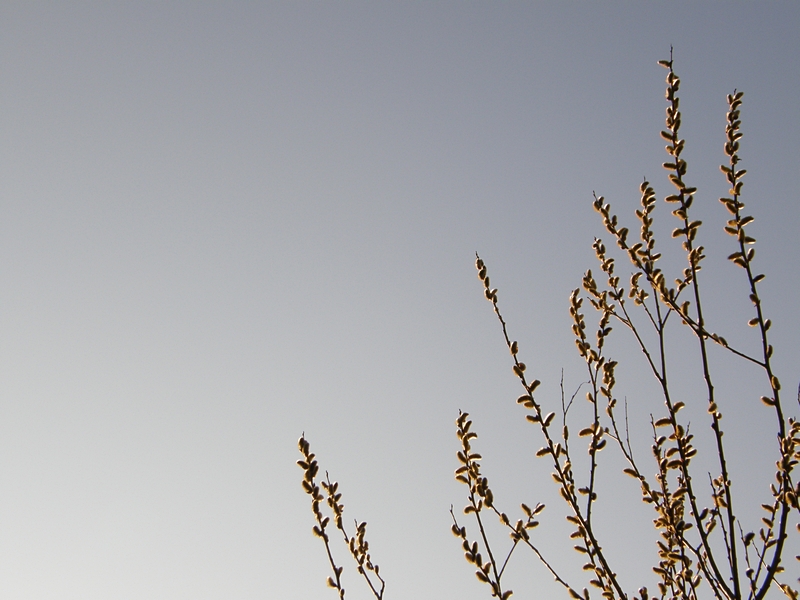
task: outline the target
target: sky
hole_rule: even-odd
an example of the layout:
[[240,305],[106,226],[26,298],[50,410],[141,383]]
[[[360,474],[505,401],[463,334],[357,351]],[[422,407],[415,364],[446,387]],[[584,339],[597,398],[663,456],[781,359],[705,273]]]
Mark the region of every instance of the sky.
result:
[[[744,279],[725,259],[733,247],[722,231],[727,186],[721,173],[727,93],[742,89],[744,196],[756,244],[779,376],[790,393],[800,380],[798,151],[800,79],[800,4],[789,2],[528,2],[5,2],[0,7],[0,597],[12,599],[334,599],[323,545],[313,537],[310,503],[300,486],[297,440],[304,431],[322,465],[341,486],[347,522],[367,520],[372,554],[387,582],[386,598],[487,598],[450,530],[449,506],[463,507],[466,490],[454,481],[457,411],[470,412],[498,506],[515,516],[520,502],[548,504],[537,540],[566,574],[579,567],[545,461],[532,458],[541,441],[514,400],[520,393],[498,325],[474,272],[475,252],[483,256],[523,361],[542,383],[540,400],[557,407],[562,370],[568,395],[586,378],[569,329],[568,298],[587,268],[598,270],[590,243],[605,232],[590,202],[601,193],[634,232],[639,183],[646,176],[661,199],[670,192],[663,163],[664,70],[656,64],[674,49],[690,183],[698,188],[696,211],[708,257],[703,273],[710,322],[730,340],[756,348]],[[715,351],[713,357],[743,517],[755,524],[772,474],[774,428],[757,399],[767,385],[758,373]],[[630,590],[653,583],[654,531],[631,479],[619,479],[620,462],[609,451],[601,486],[603,534]],[[650,473],[647,416],[662,409],[639,354],[619,327],[610,350],[621,364],[616,393],[630,403],[633,438]],[[708,434],[691,342],[678,326],[670,342],[679,388],[696,412],[696,437]],[[517,597],[554,597],[553,580],[528,552],[518,552],[509,566],[508,582]],[[660,199],[656,217],[666,263],[678,276],[684,260],[669,235],[672,217]],[[347,598],[369,598],[340,544]],[[508,539],[498,528],[492,535],[500,548]],[[799,413],[789,392],[789,414]]]

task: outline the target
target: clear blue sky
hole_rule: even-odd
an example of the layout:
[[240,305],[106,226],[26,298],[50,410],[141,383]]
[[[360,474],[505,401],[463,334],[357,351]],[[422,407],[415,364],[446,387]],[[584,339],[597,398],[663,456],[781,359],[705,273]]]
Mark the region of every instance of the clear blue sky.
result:
[[[754,216],[759,262],[769,275],[763,287],[783,387],[793,388],[800,377],[798,147],[800,136],[800,5],[794,2],[502,3],[3,2],[0,14],[0,597],[19,599],[332,599],[323,547],[311,534],[312,516],[298,481],[296,440],[304,430],[323,463],[341,483],[348,517],[369,521],[368,538],[390,586],[387,598],[486,598],[449,529],[449,505],[463,505],[465,491],[454,482],[457,409],[471,412],[498,501],[510,514],[520,502],[548,502],[543,544],[562,565],[580,564],[558,533],[567,530],[544,463],[530,458],[540,444],[514,402],[518,392],[497,325],[473,271],[474,252],[484,257],[524,359],[542,383],[541,399],[556,403],[561,368],[570,390],[584,378],[569,330],[568,295],[594,261],[590,241],[603,230],[591,206],[592,191],[605,195],[624,219],[632,217],[642,176],[653,182],[660,197],[670,192],[663,169],[664,70],[656,64],[674,44],[681,89],[688,180],[698,188],[697,213],[704,223],[711,319],[732,339],[755,345],[740,274],[723,261],[731,249],[722,227],[725,94],[743,89],[744,200]],[[650,583],[651,518],[624,479],[633,509],[604,504],[615,554],[631,565],[630,588]],[[764,384],[718,364],[731,438],[749,425],[771,440],[767,417],[756,404]],[[657,397],[645,386],[638,355],[620,337],[617,359],[632,366],[620,373],[619,392],[641,417],[659,410]],[[742,443],[734,457],[741,492],[751,504],[763,502],[774,459]],[[510,567],[515,597],[550,589],[552,579],[523,551]],[[344,564],[348,599],[367,598],[349,563]],[[647,460],[647,431],[636,429],[643,459]],[[662,205],[657,215],[667,233],[670,217]]]

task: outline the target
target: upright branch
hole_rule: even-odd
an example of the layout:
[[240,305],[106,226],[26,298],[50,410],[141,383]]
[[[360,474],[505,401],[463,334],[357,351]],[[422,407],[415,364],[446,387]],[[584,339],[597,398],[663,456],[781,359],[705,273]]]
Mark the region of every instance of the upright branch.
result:
[[298,443],[299,449],[304,458],[296,463],[305,471],[302,483],[303,490],[312,498],[312,510],[316,523],[313,527],[313,532],[315,536],[319,537],[323,540],[330,565],[334,575],[327,578],[327,584],[337,590],[340,600],[345,600],[345,590],[342,584],[341,578],[343,567],[337,565],[333,557],[330,545],[330,540],[327,530],[331,518],[323,515],[320,507],[324,499],[316,480],[319,469],[314,453],[310,453],[310,446],[303,436]]
[[691,300],[677,306],[676,290],[663,286],[661,290],[662,301],[668,306],[676,309],[695,334],[699,343],[700,359],[706,390],[708,412],[711,417],[720,471],[719,482],[724,498],[722,509],[726,517],[721,526],[730,576],[723,576],[707,538],[703,535],[699,509],[693,487],[686,454],[681,448],[680,436],[677,441],[682,462],[682,477],[691,505],[692,514],[700,530],[705,552],[720,588],[730,597],[741,598],[739,567],[737,556],[737,542],[734,534],[736,520],[721,426],[721,416],[715,397],[715,390],[711,376],[704,317],[698,278],[701,262],[705,258],[703,246],[696,245],[696,236],[702,221],[690,219],[690,212],[696,188],[688,186],[684,180],[688,164],[681,157],[685,142],[680,136],[681,117],[678,93],[680,81],[673,69],[673,62],[671,56],[669,61],[659,62],[668,70],[666,131],[660,133],[667,142],[666,150],[671,159],[662,166],[670,172],[669,179],[677,190],[665,198],[666,202],[677,205],[672,213],[682,224],[673,230],[672,237],[683,237],[682,247],[687,254],[689,266],[682,279],[692,288],[695,316],[690,313]]
[[[481,455],[471,449],[471,440],[477,438],[477,434],[470,430],[472,424],[467,413],[460,412],[457,422],[457,434],[462,446],[456,455],[461,465],[455,472],[456,480],[468,486],[468,503],[464,509],[464,515],[474,514],[480,533],[480,541],[469,542],[466,527],[460,527],[451,507],[451,515],[453,519],[452,533],[461,538],[466,560],[476,566],[475,576],[482,582],[490,586],[493,596],[505,600],[513,594],[512,590],[503,590],[501,580],[505,568],[522,534],[517,536],[503,564],[499,565],[495,557],[488,539],[482,514],[483,509],[493,509],[493,493],[489,486],[488,479],[481,474],[480,467]],[[535,527],[538,523],[533,522],[522,527],[521,531]],[[503,512],[501,520],[505,525],[509,525],[508,519]],[[480,548],[486,552],[488,560],[484,561]]]
[[[587,484],[579,487],[575,479],[572,461],[566,441],[569,436],[569,429],[565,422],[560,436],[554,431],[552,425],[556,415],[553,411],[545,414],[540,403],[535,400],[534,392],[541,382],[535,379],[529,382],[526,374],[527,366],[518,359],[519,345],[509,337],[506,324],[499,309],[497,289],[492,288],[484,261],[477,255],[476,268],[484,287],[484,295],[491,303],[501,325],[505,341],[513,359],[512,370],[523,386],[524,392],[516,401],[530,411],[526,418],[529,422],[538,425],[546,443],[535,455],[539,457],[549,457],[553,465],[552,477],[559,487],[559,492],[571,511],[566,518],[576,528],[571,537],[582,541],[573,548],[587,559],[583,569],[593,572],[594,576],[588,583],[601,589],[605,598],[627,598],[614,572],[611,568],[592,527],[592,507],[597,498],[595,489],[597,462],[597,453],[605,447],[607,442],[603,437],[608,431],[600,425],[598,404],[600,396],[602,373],[607,371],[613,375],[614,364],[606,364],[605,358],[586,340],[583,316],[580,312],[581,300],[575,291],[571,298],[571,313],[575,321],[573,329],[577,337],[576,341],[589,366],[592,390],[586,397],[593,404],[593,419],[589,426],[581,430],[580,437],[589,437],[588,450],[592,464]],[[598,330],[598,339],[602,348],[602,339],[611,331],[605,318]],[[584,589],[583,594],[579,594],[567,585],[573,598],[588,597],[588,590]]]
[[[657,303],[653,312],[647,310],[647,293],[638,286],[639,275],[648,274],[648,281],[661,272],[654,266],[660,255],[654,253],[654,239],[651,232],[652,190],[646,181],[641,185],[643,211],[636,211],[642,222],[641,242],[629,251],[633,263],[642,269],[631,280],[631,290],[628,295],[639,306],[644,307],[651,323],[658,335],[659,345],[658,355],[660,364],[656,364],[625,304],[625,292],[615,271],[615,260],[606,254],[606,249],[601,240],[596,239],[593,246],[602,270],[607,278],[607,289],[601,291],[590,270],[584,277],[583,287],[588,293],[592,306],[601,314],[598,332],[598,349],[602,348],[611,329],[607,324],[612,314],[632,331],[656,378],[660,383],[670,415],[655,422],[653,451],[659,468],[655,487],[650,483],[635,463],[630,445],[622,442],[614,412],[616,401],[613,395],[615,361],[604,362],[603,386],[599,389],[607,401],[606,410],[614,433],[609,436],[615,439],[629,466],[623,470],[640,481],[643,502],[652,504],[658,515],[654,523],[662,539],[658,544],[659,565],[653,569],[661,578],[659,585],[662,595],[668,592],[677,597],[694,598],[701,579],[693,568],[693,557],[697,557],[699,569],[707,573],[704,559],[688,544],[684,534],[692,526],[684,521],[686,489],[680,468],[687,465],[696,452],[691,444],[692,437],[677,422],[677,414],[684,406],[683,402],[673,403],[670,396],[666,371],[666,356],[664,350],[664,330],[669,311],[663,315]],[[623,249],[627,249],[625,229],[616,230],[617,218],[611,215],[609,206],[596,197],[595,206],[603,215],[607,227]],[[655,435],[655,427],[674,425],[674,431],[670,437]],[[670,472],[677,474],[678,484],[674,490],[670,490]],[[579,351],[586,360],[582,340],[577,340]],[[582,328],[577,322],[572,329],[577,334]],[[591,365],[595,357],[589,353],[587,364]],[[667,440],[676,444],[665,449]],[[574,305],[577,289],[572,296]],[[673,456],[680,451],[681,457]]]
[[[367,522],[355,522],[356,532],[354,536],[348,535],[343,522],[344,506],[341,501],[342,496],[338,489],[338,483],[331,481],[326,471],[325,480],[317,485],[316,479],[319,469],[315,454],[311,453],[308,441],[302,436],[298,443],[303,459],[296,462],[304,471],[302,487],[312,500],[312,509],[316,522],[312,532],[323,540],[333,575],[327,578],[328,585],[336,590],[341,600],[345,599],[345,592],[341,578],[343,567],[336,564],[331,550],[329,534],[327,530],[331,518],[323,515],[321,508],[322,501],[325,500],[334,518],[335,526],[341,533],[359,572],[377,600],[382,600],[385,588],[385,581],[381,578],[379,566],[373,563],[369,550],[369,545],[365,538]],[[321,491],[320,487],[326,492],[324,496]]]
[[[536,545],[532,542],[529,531],[536,528],[539,524],[537,517],[545,508],[544,504],[539,503],[532,509],[524,503],[520,504],[525,517],[512,524],[507,515],[496,507],[488,479],[481,474],[480,465],[481,456],[472,450],[472,440],[477,439],[477,434],[471,430],[472,422],[467,413],[460,412],[456,422],[457,434],[461,444],[457,457],[461,465],[455,472],[455,479],[469,488],[468,503],[463,510],[465,515],[473,514],[479,527],[480,541],[469,541],[466,527],[460,526],[451,505],[450,513],[453,520],[452,532],[456,537],[461,538],[466,560],[477,567],[475,573],[480,582],[489,584],[493,597],[506,599],[512,595],[511,589],[503,591],[501,579],[513,553],[520,543],[529,547],[553,576],[556,582],[564,586],[573,598],[583,600],[589,596],[585,588],[583,596],[573,589],[558,573]],[[486,533],[486,524],[482,514],[487,509],[492,510],[509,532],[512,544],[501,564],[496,560]],[[488,557],[488,562],[484,561],[481,550],[485,551]]]
[[[719,199],[731,216],[724,228],[725,232],[735,238],[738,249],[727,258],[743,269],[746,275],[755,315],[747,324],[758,329],[761,343],[762,364],[771,392],[770,396],[762,396],[760,401],[774,410],[778,432],[780,459],[777,463],[776,483],[771,486],[774,502],[763,506],[768,515],[761,520],[765,526],[758,531],[762,546],[758,552],[760,558],[757,569],[748,568],[746,575],[750,584],[750,594],[757,600],[761,600],[769,590],[777,573],[781,571],[780,562],[785,541],[789,514],[792,508],[798,508],[797,498],[800,488],[794,489],[791,474],[797,463],[798,437],[798,425],[792,420],[786,420],[781,402],[780,382],[773,371],[772,362],[773,348],[767,337],[772,322],[764,317],[762,302],[758,290],[758,284],[765,278],[765,274],[756,274],[753,266],[756,239],[744,230],[755,218],[742,212],[745,206],[741,199],[745,169],[738,168],[741,133],[740,109],[744,93],[735,91],[727,97],[728,105],[726,135],[724,150],[729,159],[728,164],[720,167],[730,185],[729,196]],[[781,586],[789,596],[788,586]],[[763,579],[759,581],[759,576],[764,570]]]

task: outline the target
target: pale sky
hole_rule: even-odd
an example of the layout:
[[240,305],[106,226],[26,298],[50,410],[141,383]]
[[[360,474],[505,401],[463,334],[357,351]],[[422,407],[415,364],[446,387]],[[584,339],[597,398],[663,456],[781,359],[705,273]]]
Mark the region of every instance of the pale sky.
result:
[[[762,286],[779,375],[789,391],[800,381],[800,259],[797,179],[800,174],[800,3],[658,2],[639,3],[339,2],[5,2],[0,9],[0,598],[24,600],[334,599],[323,545],[312,536],[310,503],[301,488],[296,441],[304,430],[322,464],[341,485],[348,519],[366,520],[373,556],[388,582],[386,598],[489,598],[450,531],[449,506],[463,507],[466,489],[454,482],[457,410],[470,411],[497,504],[515,516],[520,502],[548,504],[538,542],[568,574],[579,565],[545,461],[531,457],[542,443],[514,401],[520,392],[496,321],[474,272],[475,251],[483,256],[522,357],[542,384],[539,399],[556,407],[561,369],[570,391],[585,378],[569,329],[568,296],[587,268],[597,269],[590,242],[605,232],[591,207],[592,191],[603,194],[634,233],[641,178],[648,177],[660,198],[671,192],[663,163],[664,70],[656,64],[674,45],[690,183],[698,188],[696,212],[709,257],[704,272],[710,322],[748,348],[757,344],[741,273],[724,261],[733,246],[722,232],[725,95],[744,90],[742,164],[747,170],[743,199],[753,216],[759,266],[769,275]],[[765,381],[718,354],[715,361],[742,506],[766,501],[775,458],[768,416],[758,402]],[[653,583],[654,537],[650,514],[609,451],[606,466],[606,538],[631,591]],[[627,397],[649,474],[647,415],[661,410],[636,351],[622,334],[616,338],[619,398]],[[508,567],[515,598],[551,595],[553,579],[523,550]],[[686,403],[702,400],[692,359],[676,350],[674,371],[686,370]],[[337,547],[349,599],[369,598],[342,546]],[[672,250],[670,214],[660,199],[656,216],[665,253]],[[708,432],[701,405],[694,431],[699,438]]]

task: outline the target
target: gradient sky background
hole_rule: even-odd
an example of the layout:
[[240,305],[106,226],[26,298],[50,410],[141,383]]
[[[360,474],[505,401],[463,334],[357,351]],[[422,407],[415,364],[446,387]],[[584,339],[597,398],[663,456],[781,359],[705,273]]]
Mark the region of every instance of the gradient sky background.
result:
[[[544,382],[538,398],[555,407],[561,368],[569,391],[585,378],[569,331],[568,294],[595,263],[590,241],[603,230],[590,204],[595,189],[630,226],[643,175],[662,197],[670,191],[663,168],[664,70],[656,65],[674,44],[681,89],[689,183],[698,187],[697,211],[709,256],[705,275],[711,325],[748,349],[756,346],[742,275],[723,260],[733,247],[722,228],[725,94],[744,89],[743,129],[744,200],[752,213],[767,313],[772,319],[777,368],[795,415],[792,391],[800,378],[798,155],[800,79],[800,3],[739,3],[398,3],[2,2],[0,15],[0,597],[19,599],[165,599],[332,598],[323,546],[311,535],[312,517],[295,462],[301,431],[343,489],[347,517],[369,521],[368,540],[388,582],[387,598],[487,598],[450,531],[449,505],[463,506],[465,489],[454,482],[457,409],[471,412],[499,506],[514,516],[520,501],[549,503],[539,541],[568,573],[581,562],[561,536],[567,529],[544,462],[530,458],[540,444],[514,402],[519,392],[497,324],[474,272],[474,252],[484,256],[511,329],[533,374]],[[766,382],[714,353],[737,488],[749,504],[763,503],[775,460],[770,442],[733,443],[738,432],[771,441],[770,416],[757,402]],[[610,452],[602,491],[624,490],[632,504],[603,503],[608,541],[631,589],[652,582],[652,519],[630,479],[618,479]],[[622,361],[617,392],[641,423],[660,408],[635,349],[619,335],[615,357]],[[548,597],[553,580],[525,551],[509,567],[516,598],[535,589]],[[679,353],[674,372],[685,371],[686,398],[699,401],[696,364]],[[349,599],[368,598],[340,546]],[[669,252],[671,218],[659,203],[660,239]],[[648,469],[647,429],[632,431]],[[694,429],[698,437],[709,430],[700,407]]]

